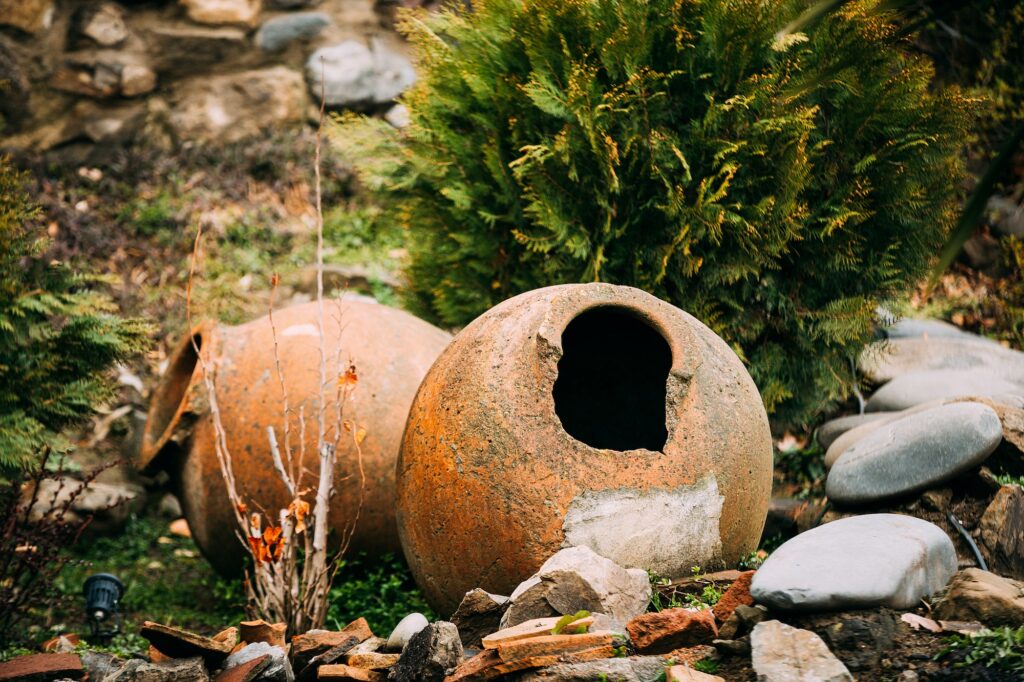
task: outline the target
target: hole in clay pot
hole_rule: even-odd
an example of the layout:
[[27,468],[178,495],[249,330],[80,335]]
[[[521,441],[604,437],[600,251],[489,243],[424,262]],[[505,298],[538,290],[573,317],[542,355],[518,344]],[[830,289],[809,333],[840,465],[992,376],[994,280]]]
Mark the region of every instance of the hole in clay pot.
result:
[[671,349],[662,335],[626,308],[601,307],[586,311],[572,320],[562,333],[563,354],[558,364],[558,374],[553,391],[555,410],[566,433],[594,448],[620,450],[643,449],[658,451],[663,449],[667,440],[666,413],[666,384],[672,361]]
[[[147,427],[154,441],[159,440],[170,427],[180,405],[184,399],[198,361],[196,350],[191,341],[186,339],[152,399],[155,407],[150,418],[152,423]],[[202,334],[196,334],[193,338],[197,347],[202,348]]]

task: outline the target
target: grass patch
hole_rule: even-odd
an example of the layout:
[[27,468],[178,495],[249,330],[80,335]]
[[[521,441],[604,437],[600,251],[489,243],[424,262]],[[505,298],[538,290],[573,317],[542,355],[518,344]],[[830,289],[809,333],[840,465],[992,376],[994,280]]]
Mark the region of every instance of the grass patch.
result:
[[386,637],[403,617],[414,612],[423,613],[431,622],[439,617],[432,611],[414,581],[404,560],[391,554],[384,554],[371,557],[361,552],[344,559],[337,578],[330,591],[329,605],[326,627],[337,629],[360,617],[365,617],[376,635]]

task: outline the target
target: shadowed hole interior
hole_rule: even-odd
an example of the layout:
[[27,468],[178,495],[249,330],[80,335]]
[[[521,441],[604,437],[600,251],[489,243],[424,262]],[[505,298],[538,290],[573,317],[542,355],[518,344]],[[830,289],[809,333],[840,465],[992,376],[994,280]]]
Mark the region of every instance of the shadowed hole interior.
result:
[[553,391],[555,410],[566,433],[594,448],[620,450],[643,449],[661,451],[667,440],[666,413],[666,383],[672,360],[671,349],[660,333],[627,309],[616,307],[601,307],[584,312],[572,320],[562,334],[563,355],[558,364],[558,374]]
[[198,361],[195,346],[202,348],[202,334],[194,335],[195,347],[190,340],[183,345],[178,355],[166,372],[165,377],[152,401],[156,407],[152,417],[152,423],[147,429],[151,442],[154,443],[162,437],[174,418],[179,406],[184,399]]

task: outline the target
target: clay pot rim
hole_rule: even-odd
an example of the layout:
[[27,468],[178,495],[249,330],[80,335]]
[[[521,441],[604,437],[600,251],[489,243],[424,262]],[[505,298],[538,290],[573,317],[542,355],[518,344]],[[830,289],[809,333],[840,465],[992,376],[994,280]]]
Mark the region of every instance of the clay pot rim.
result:
[[[180,340],[171,357],[158,385],[151,396],[136,467],[141,471],[153,469],[156,461],[174,435],[185,414],[191,410],[194,388],[202,379],[202,368],[196,356],[192,340],[197,338],[201,353],[208,358],[215,338],[216,323],[211,320],[204,320],[193,327],[190,333]],[[179,381],[168,380],[175,373],[179,374]],[[175,404],[172,413],[169,403]]]

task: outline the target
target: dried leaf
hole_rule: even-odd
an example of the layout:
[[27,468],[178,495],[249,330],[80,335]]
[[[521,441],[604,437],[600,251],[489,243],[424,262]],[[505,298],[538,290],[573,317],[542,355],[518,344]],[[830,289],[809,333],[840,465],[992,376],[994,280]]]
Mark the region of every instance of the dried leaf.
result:
[[310,505],[299,497],[288,506],[288,514],[292,516],[295,520],[295,533],[301,533],[305,531],[307,527],[305,520],[310,511]]
[[934,633],[939,633],[943,631],[942,627],[939,623],[932,619],[920,616],[913,613],[905,613],[901,616],[901,620],[909,625],[915,630],[925,629]]
[[239,501],[237,505],[237,509],[240,514],[245,515],[248,511],[247,505],[243,502]]
[[338,381],[340,386],[355,386],[358,382],[358,377],[355,364],[350,364],[344,373],[340,376]]
[[365,438],[367,434],[367,430],[361,427],[356,431],[355,436],[355,441],[357,445],[361,444]]

